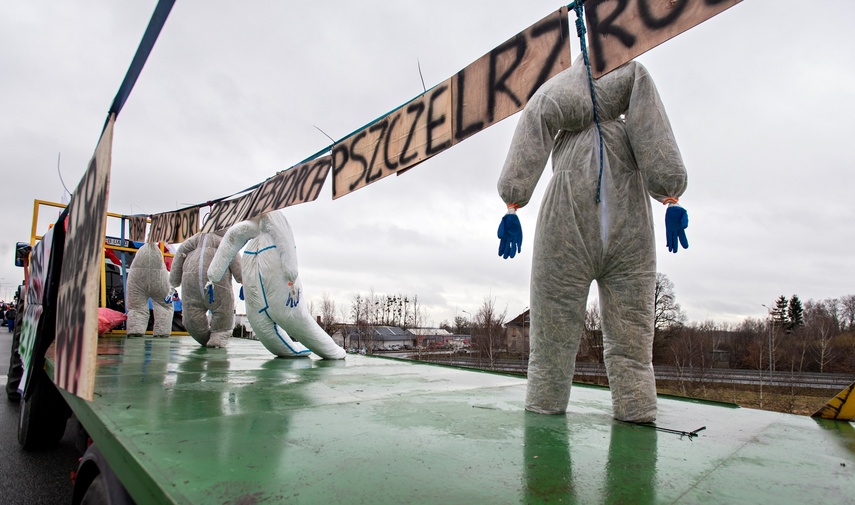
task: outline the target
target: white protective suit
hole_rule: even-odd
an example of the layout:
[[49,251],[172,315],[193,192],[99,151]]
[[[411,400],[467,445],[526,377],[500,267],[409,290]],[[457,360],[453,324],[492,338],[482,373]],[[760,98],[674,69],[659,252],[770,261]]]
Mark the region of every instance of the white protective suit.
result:
[[239,284],[242,280],[240,259],[236,258],[225,268],[231,272],[214,285],[214,301],[209,303],[209,296],[205,287],[207,282],[207,270],[221,241],[221,237],[213,233],[197,233],[182,243],[174,257],[169,280],[173,288],[183,285],[182,293],[184,326],[193,338],[203,346],[212,347],[225,347],[234,329],[234,296],[232,284],[232,276]]
[[128,308],[127,333],[130,338],[145,335],[150,314],[148,301],[151,297],[154,317],[153,337],[169,337],[171,333],[173,314],[173,305],[164,301],[165,297],[170,294],[170,288],[168,280],[169,274],[166,268],[163,255],[157,243],[145,243],[136,253],[129,268],[127,283],[127,303]]
[[311,351],[325,359],[343,359],[346,354],[317,323],[308,310],[298,273],[296,246],[291,228],[286,218],[280,212],[272,212],[236,224],[227,231],[207,274],[208,279],[215,282],[222,277],[228,264],[246,244],[242,264],[245,274],[244,289],[247,317],[253,329],[264,346],[276,356],[289,357],[307,356]]
[[497,187],[505,203],[526,206],[551,153],[554,172],[542,201],[534,241],[531,280],[531,329],[526,410],[550,414],[565,413],[568,404],[577,351],[583,331],[590,282],[597,281],[601,311],[605,363],[611,390],[615,419],[646,423],[656,418],[656,392],[652,361],[656,261],[650,196],[660,202],[680,196],[686,188],[687,175],[674,135],[652,78],[640,63],[630,62],[594,82],[605,149],[600,204],[596,200],[599,170],[599,142],[585,66],[579,57],[573,66],[543,84],[523,110]]

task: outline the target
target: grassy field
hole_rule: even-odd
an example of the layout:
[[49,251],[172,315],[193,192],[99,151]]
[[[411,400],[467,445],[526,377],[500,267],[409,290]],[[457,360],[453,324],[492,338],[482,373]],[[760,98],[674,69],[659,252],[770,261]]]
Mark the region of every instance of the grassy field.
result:
[[660,393],[694,397],[710,400],[735,403],[743,407],[810,416],[827,403],[826,402],[839,392],[827,389],[774,387],[764,387],[761,394],[760,388],[742,385],[716,384],[686,388],[681,388],[679,384],[669,383],[657,384],[657,389]]
[[[828,400],[835,396],[838,392],[831,389],[775,387],[766,386],[761,389],[757,386],[730,384],[705,383],[698,381],[657,381],[657,393],[681,397],[687,397],[738,404],[742,407],[751,408],[809,416],[825,405]],[[598,385],[606,385],[606,380],[601,380]],[[592,381],[583,381],[590,383],[596,383]]]

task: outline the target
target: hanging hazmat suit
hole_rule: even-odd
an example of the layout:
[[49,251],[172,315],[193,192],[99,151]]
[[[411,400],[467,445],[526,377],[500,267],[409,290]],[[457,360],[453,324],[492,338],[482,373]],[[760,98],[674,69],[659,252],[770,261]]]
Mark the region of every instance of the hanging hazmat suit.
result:
[[[650,198],[673,205],[686,188],[687,175],[674,135],[652,78],[641,64],[633,61],[598,79],[594,84],[604,145],[602,173],[600,177],[599,140],[586,68],[579,57],[573,66],[546,82],[527,103],[520,119],[497,187],[511,213],[528,202],[551,154],[553,173],[540,208],[534,242],[531,278],[531,328],[526,410],[549,414],[565,413],[568,404],[576,357],[583,331],[590,282],[597,281],[601,311],[605,363],[611,389],[614,418],[625,421],[650,422],[656,418],[656,392],[652,361],[656,259]],[[669,221],[668,248],[676,253],[676,236],[687,247],[684,231],[688,221],[683,208],[672,207],[683,215],[672,238]],[[504,256],[512,255],[521,240],[521,230],[518,240]],[[504,218],[499,236],[508,231]]]
[[172,287],[182,286],[183,310],[183,323],[189,334],[204,347],[226,347],[234,328],[234,295],[232,285],[232,276],[238,283],[242,282],[240,258],[236,258],[225,266],[230,275],[224,275],[213,287],[214,296],[211,302],[206,286],[207,280],[206,272],[221,241],[221,237],[214,233],[197,233],[182,243],[174,257],[169,280]]
[[169,337],[171,333],[173,314],[173,307],[171,303],[166,303],[165,298],[170,294],[169,275],[164,260],[164,256],[157,243],[151,242],[143,245],[136,253],[129,268],[127,283],[127,302],[128,306],[127,333],[130,338],[145,335],[149,319],[149,297],[152,301],[152,307],[154,316],[153,337]]
[[279,212],[272,212],[236,224],[227,231],[214,259],[207,272],[208,280],[215,282],[222,277],[230,261],[246,246],[242,262],[244,273],[244,289],[247,317],[254,331],[264,346],[274,355],[282,357],[307,356],[311,351],[325,359],[343,359],[346,354],[318,324],[309,312],[298,274],[296,247],[292,231],[287,219]]

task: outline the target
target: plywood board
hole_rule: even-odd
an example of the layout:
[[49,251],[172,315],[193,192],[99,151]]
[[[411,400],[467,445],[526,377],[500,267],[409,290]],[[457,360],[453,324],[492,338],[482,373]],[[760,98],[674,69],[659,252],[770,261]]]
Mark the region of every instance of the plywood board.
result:
[[113,130],[115,118],[112,114],[103,132],[88,168],[72,195],[68,213],[65,247],[57,305],[56,336],[56,364],[53,377],[56,385],[86,400],[93,399],[98,332],[98,312],[100,288],[100,270],[105,238]]
[[136,242],[144,242],[146,235],[147,216],[126,216],[129,226],[129,240]]
[[267,180],[255,191],[252,203],[245,218],[250,218],[287,207],[316,200],[320,193],[328,175],[332,160],[331,156],[324,156],[309,162],[297,165],[281,172]]
[[234,199],[225,200],[215,203],[207,217],[204,221],[201,231],[207,233],[226,229],[236,223],[245,219],[252,202],[254,195],[254,191]]
[[587,0],[584,4],[593,77],[597,78],[605,74],[654,47],[712,17],[740,2],[742,0]]
[[199,232],[199,207],[194,207],[179,211],[157,214],[152,216],[152,224],[148,240],[153,242],[179,243]]
[[444,82],[335,145],[332,150],[333,182],[333,199],[337,198],[373,183],[389,175],[416,165],[452,146],[451,99],[451,78]]
[[449,79],[334,145],[332,151],[333,195],[335,199],[362,188],[390,175],[409,169],[476,133],[520,110],[542,83],[571,65],[566,7],[562,7],[480,58]]
[[32,250],[29,260],[29,271],[25,296],[24,313],[22,318],[19,351],[23,367],[23,373],[18,389],[25,390],[29,375],[34,362],[34,355],[40,319],[44,311],[43,302],[46,295],[47,281],[54,228],[52,227],[44,235],[40,241],[36,243]]
[[521,110],[539,87],[550,78],[570,66],[571,62],[568,26],[567,7],[562,7],[494,49],[471,64],[454,76],[452,87],[454,118],[454,143],[459,142]]

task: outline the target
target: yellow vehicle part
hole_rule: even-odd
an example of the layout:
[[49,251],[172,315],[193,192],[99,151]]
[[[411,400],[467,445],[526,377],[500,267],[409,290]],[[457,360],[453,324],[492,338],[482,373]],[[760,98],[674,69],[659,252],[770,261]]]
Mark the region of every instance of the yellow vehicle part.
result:
[[855,420],[855,381],[829,401],[825,405],[812,415],[812,417],[850,421]]

